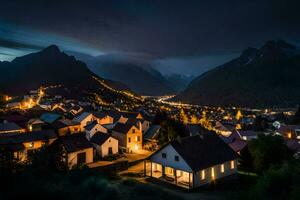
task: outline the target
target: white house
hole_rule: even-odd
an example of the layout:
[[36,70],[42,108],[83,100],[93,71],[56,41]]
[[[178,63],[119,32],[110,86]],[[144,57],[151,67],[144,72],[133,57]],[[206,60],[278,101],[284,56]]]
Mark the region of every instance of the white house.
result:
[[148,160],[144,161],[145,175],[185,188],[192,189],[218,180],[235,174],[237,173],[237,155],[233,150],[214,133],[207,133],[207,134],[191,136],[175,140],[166,144],[148,158]]
[[92,113],[84,112],[83,112],[73,119],[73,121],[80,123],[81,130],[84,130],[84,127],[95,120],[95,118]]
[[87,139],[90,140],[96,132],[108,133],[108,130],[101,125],[96,121],[94,121],[90,123],[86,126],[85,126],[84,130],[85,129]]
[[118,154],[118,140],[108,134],[98,132],[91,137],[90,141],[96,150],[97,154],[102,157]]
[[70,135],[61,137],[60,141],[61,141],[64,148],[66,152],[66,160],[67,164],[70,169],[78,165],[83,165],[94,162],[93,161],[94,155],[93,147],[91,143],[87,140],[84,134],[74,134]]

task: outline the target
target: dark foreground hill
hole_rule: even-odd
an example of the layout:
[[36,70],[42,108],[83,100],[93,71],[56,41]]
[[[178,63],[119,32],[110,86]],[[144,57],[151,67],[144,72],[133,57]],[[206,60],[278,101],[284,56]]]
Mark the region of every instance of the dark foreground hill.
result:
[[299,77],[300,71],[300,53],[297,47],[281,40],[277,41],[268,41],[265,45],[258,49],[254,48],[248,48],[237,58],[201,75],[193,80],[184,91],[173,99],[185,102],[202,105],[228,105],[252,107],[270,107],[274,106],[283,107],[294,106],[300,103],[300,81]]

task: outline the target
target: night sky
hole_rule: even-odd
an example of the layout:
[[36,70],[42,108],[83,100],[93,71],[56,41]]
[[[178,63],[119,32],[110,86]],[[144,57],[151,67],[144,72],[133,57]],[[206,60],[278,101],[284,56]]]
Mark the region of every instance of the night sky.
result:
[[65,51],[74,51],[95,56],[97,55],[115,53],[138,57],[149,60],[154,64],[164,73],[180,73],[196,75],[206,70],[233,58],[248,46],[259,47],[266,41],[272,39],[283,39],[300,45],[300,0],[200,0],[196,1],[188,0],[109,0],[105,1],[101,0],[62,0],[58,1],[52,0],[1,0],[0,11],[0,60],[10,60],[17,56],[36,51],[51,44],[55,44]]

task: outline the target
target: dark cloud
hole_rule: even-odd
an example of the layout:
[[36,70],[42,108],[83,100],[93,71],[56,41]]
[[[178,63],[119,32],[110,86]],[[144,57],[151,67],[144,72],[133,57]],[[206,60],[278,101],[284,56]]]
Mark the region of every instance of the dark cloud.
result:
[[20,42],[15,41],[7,40],[0,38],[0,47],[9,48],[17,49],[22,50],[22,49],[29,50],[38,50],[42,48],[42,46]]
[[292,41],[299,42],[300,26],[300,0],[163,0],[128,0],[124,1],[114,0],[62,0],[58,1],[50,0],[1,0],[0,13],[0,21],[28,27],[38,31],[54,34],[79,41],[99,50],[107,52],[120,52],[147,55],[157,58],[206,55],[237,53],[249,46],[258,47],[267,40],[280,38]]

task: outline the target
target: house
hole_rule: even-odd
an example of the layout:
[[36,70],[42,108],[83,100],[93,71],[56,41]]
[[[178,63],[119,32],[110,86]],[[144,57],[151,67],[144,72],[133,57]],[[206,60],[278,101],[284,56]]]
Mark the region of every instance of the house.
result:
[[68,134],[70,134],[79,133],[81,130],[80,123],[67,119],[63,119],[56,121],[52,126],[57,132],[59,136],[64,136]]
[[134,122],[130,121],[126,123],[119,123],[121,122],[116,123],[116,124],[112,130],[112,135],[119,140],[119,144],[125,151],[130,153],[135,152],[137,152],[142,149],[142,135],[141,124],[138,125]]
[[66,153],[66,161],[69,168],[70,169],[71,169],[76,166],[84,165],[93,162],[94,156],[93,158],[94,153],[92,144],[86,139],[85,134],[80,133],[78,134],[74,134],[61,137],[60,140],[64,149]]
[[119,141],[110,135],[106,133],[97,132],[91,137],[90,141],[93,145],[96,150],[97,154],[101,157],[104,157],[113,155],[118,154],[118,145]]
[[34,118],[30,119],[27,123],[27,127],[28,131],[38,131],[42,130],[42,127],[46,124],[43,121],[37,118]]
[[275,131],[275,134],[277,134],[289,139],[300,139],[300,126],[298,125],[281,125],[283,126],[279,126],[281,127]]
[[45,113],[40,116],[40,120],[41,120],[46,123],[48,124],[52,124],[58,120],[61,119],[61,115],[54,113]]
[[110,115],[104,112],[100,112],[98,113],[94,113],[94,115],[97,119],[98,123],[102,125],[113,124],[114,122],[114,118]]
[[108,133],[108,130],[105,128],[95,120],[95,121],[92,122],[84,127],[87,139],[90,140],[91,136],[92,138],[93,136],[96,132]]
[[0,134],[16,134],[24,132],[24,129],[23,129],[15,123],[13,122],[9,122],[5,121],[2,123],[0,123]]
[[57,138],[57,137],[54,131],[50,130],[45,130],[41,131],[34,131],[16,135],[2,136],[0,136],[0,147],[2,147],[6,148],[12,152],[14,156],[14,158],[18,160],[19,161],[24,161],[28,160],[29,156],[37,150],[44,146],[46,144],[52,144]]
[[226,136],[230,135],[232,132],[231,130],[220,122],[216,122],[216,124],[214,128],[215,132],[221,135]]
[[75,122],[81,123],[80,124],[81,131],[83,131],[85,126],[94,121],[95,119],[96,121],[96,119],[92,113],[84,112],[83,112],[73,119],[74,123]]
[[243,131],[237,131],[237,132],[240,136],[242,140],[249,141],[253,139],[257,139],[258,135],[260,134],[264,134],[264,133],[256,131],[250,130],[247,130]]
[[190,189],[196,188],[209,183],[214,182],[237,173],[237,154],[224,142],[214,133],[207,133],[207,134],[184,137],[170,142],[163,146],[149,157],[144,163],[144,169],[145,175],[185,188]]

